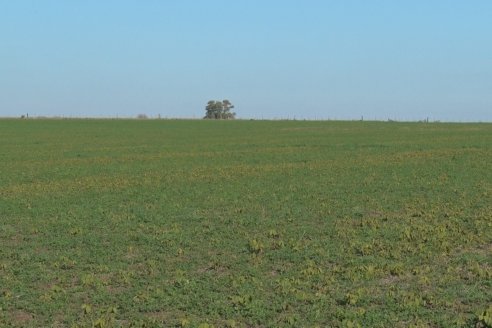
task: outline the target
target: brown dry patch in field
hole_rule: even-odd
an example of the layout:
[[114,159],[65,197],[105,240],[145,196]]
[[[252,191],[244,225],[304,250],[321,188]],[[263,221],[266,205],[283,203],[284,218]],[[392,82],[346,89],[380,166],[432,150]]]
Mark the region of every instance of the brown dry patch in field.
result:
[[481,255],[486,256],[490,256],[492,253],[492,243],[487,243],[478,248],[473,249],[472,252]]
[[65,314],[60,312],[58,312],[54,315],[53,320],[53,321],[51,325],[52,328],[63,328],[67,327],[65,320]]
[[17,310],[13,312],[11,316],[12,322],[15,325],[24,326],[26,325],[34,319],[34,315],[33,314],[23,310]]
[[483,243],[485,244],[475,247],[467,247],[457,250],[454,256],[457,256],[467,254],[473,254],[482,256],[487,257],[491,256],[492,252],[492,243]]
[[396,283],[401,279],[398,276],[390,275],[386,277],[381,279],[380,281],[380,285],[391,285]]
[[107,292],[113,295],[121,294],[125,292],[128,288],[121,286],[107,285],[106,288]]

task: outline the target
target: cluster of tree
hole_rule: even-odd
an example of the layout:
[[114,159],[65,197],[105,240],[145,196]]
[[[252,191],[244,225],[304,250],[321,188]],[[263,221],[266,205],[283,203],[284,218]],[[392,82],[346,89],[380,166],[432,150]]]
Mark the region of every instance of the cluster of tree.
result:
[[211,100],[207,103],[206,110],[206,114],[204,119],[234,119],[237,114],[231,111],[234,107],[229,100],[217,101]]

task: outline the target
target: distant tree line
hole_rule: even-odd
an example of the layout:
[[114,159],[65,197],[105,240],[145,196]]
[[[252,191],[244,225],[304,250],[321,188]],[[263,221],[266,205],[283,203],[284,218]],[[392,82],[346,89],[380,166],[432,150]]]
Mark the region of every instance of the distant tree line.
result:
[[232,112],[232,110],[234,107],[230,101],[226,99],[227,100],[219,101],[210,100],[207,104],[205,109],[206,113],[203,119],[235,119],[236,113]]

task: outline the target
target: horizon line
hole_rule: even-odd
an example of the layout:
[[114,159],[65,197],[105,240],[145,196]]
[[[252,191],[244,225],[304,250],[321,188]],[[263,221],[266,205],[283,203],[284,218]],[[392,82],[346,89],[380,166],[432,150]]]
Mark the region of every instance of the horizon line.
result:
[[444,120],[431,120],[428,118],[417,120],[393,119],[389,118],[385,119],[366,119],[362,118],[356,119],[320,118],[303,118],[289,117],[259,118],[249,118],[243,117],[232,119],[208,119],[193,117],[154,117],[122,116],[63,116],[58,115],[48,116],[44,115],[34,116],[0,116],[0,120],[125,120],[146,121],[169,120],[176,120],[217,121],[312,121],[321,122],[325,121],[348,122],[376,122],[399,123],[492,123],[492,121],[481,120],[475,121],[466,121],[452,120],[448,121]]

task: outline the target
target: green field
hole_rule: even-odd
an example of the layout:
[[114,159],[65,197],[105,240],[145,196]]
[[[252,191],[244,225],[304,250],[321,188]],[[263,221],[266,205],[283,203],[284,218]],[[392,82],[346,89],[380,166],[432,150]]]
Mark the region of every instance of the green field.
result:
[[39,327],[449,327],[490,327],[492,323],[492,124],[364,122],[143,120],[4,120],[0,120],[0,326]]

